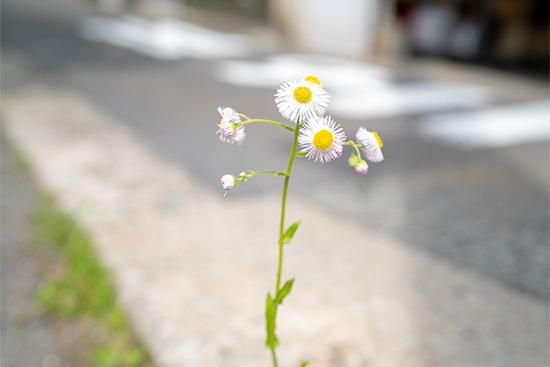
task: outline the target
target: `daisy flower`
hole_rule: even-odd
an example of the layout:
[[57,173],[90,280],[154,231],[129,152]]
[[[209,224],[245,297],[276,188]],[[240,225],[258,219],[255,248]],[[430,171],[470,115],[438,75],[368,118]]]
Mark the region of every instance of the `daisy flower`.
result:
[[324,116],[324,117],[312,119],[305,123],[300,130],[298,140],[300,151],[304,152],[307,158],[324,163],[331,161],[341,156],[343,149],[343,145],[346,139],[346,136],[342,128],[332,120],[331,116]]
[[380,162],[384,160],[384,157],[382,152],[383,142],[379,134],[375,131],[371,132],[366,129],[362,127],[358,129],[356,134],[356,138],[359,143],[363,145],[363,150],[367,159],[372,162]]
[[232,144],[237,143],[235,144],[241,145],[243,144],[246,136],[244,126],[237,126],[242,121],[239,115],[234,109],[227,107],[223,108],[218,106],[218,112],[222,118],[219,124],[217,132],[220,141]]
[[304,81],[310,82],[318,85],[321,86],[321,82],[319,78],[318,77],[313,75],[309,75],[304,78]]
[[238,113],[233,109],[229,107],[225,107],[225,108],[220,106],[216,109],[222,118],[222,122],[238,123],[242,121]]
[[328,106],[329,100],[329,95],[321,86],[318,78],[313,76],[308,76],[304,81],[297,81],[285,82],[280,86],[275,95],[275,102],[279,111],[283,117],[293,121],[299,120],[305,122],[314,118],[323,116]]

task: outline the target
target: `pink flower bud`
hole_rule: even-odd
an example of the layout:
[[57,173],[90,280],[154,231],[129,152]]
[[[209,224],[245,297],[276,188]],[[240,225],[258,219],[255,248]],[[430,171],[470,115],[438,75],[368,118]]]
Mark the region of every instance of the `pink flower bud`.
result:
[[367,175],[368,171],[368,165],[365,160],[361,160],[357,165],[356,163],[355,170],[356,172],[362,175]]

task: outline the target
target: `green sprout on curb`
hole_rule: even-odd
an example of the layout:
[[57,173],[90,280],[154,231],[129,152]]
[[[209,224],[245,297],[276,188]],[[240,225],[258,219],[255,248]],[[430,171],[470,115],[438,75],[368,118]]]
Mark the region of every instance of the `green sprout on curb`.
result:
[[55,246],[58,251],[59,270],[45,277],[34,298],[41,310],[49,314],[57,315],[67,320],[81,325],[86,334],[90,335],[90,349],[85,365],[96,367],[145,367],[152,366],[151,358],[134,333],[131,323],[117,299],[115,286],[110,270],[102,264],[100,257],[96,251],[94,241],[72,216],[61,210],[51,198],[45,196],[33,216],[33,225],[34,235],[37,240]]
[[[289,184],[295,158],[302,157],[322,163],[330,162],[342,156],[344,147],[351,148],[348,164],[359,174],[366,175],[368,171],[368,164],[362,157],[362,153],[369,162],[381,162],[384,158],[382,152],[383,142],[379,134],[361,127],[356,134],[356,141],[348,140],[342,127],[325,113],[329,103],[330,96],[321,85],[321,81],[315,76],[308,76],[301,81],[284,82],[275,93],[275,102],[279,111],[283,117],[293,122],[292,125],[271,120],[251,118],[228,107],[219,107],[218,111],[221,116],[217,133],[220,141],[232,144],[243,145],[246,136],[245,129],[246,125],[257,123],[265,123],[280,127],[292,133],[292,144],[286,170],[244,171],[237,176],[227,174],[221,177],[221,184],[224,191],[224,196],[238,185],[257,175],[266,174],[284,177],[279,228],[278,253],[278,263],[274,291],[267,293],[265,310],[266,326],[266,347],[270,350],[273,366],[278,367],[277,350],[279,342],[276,332],[276,324],[279,307],[292,290],[294,283],[294,278],[283,282],[283,258],[285,245],[289,245],[301,222],[297,221],[285,228],[286,203]],[[303,362],[300,367],[305,367],[309,362]]]

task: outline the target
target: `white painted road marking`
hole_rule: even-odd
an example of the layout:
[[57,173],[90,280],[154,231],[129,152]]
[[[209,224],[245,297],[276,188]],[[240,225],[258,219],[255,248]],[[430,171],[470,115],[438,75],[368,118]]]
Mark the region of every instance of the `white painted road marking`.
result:
[[315,74],[323,81],[323,85],[330,91],[332,97],[329,112],[341,117],[355,119],[369,119],[427,113],[459,108],[469,108],[487,105],[493,96],[488,89],[477,85],[445,82],[397,83],[391,79],[393,74],[383,67],[331,57],[290,54],[270,57],[260,61],[227,61],[221,62],[216,72],[218,79],[226,83],[247,87],[266,88],[276,88],[282,81],[302,78],[306,75]]
[[189,57],[199,58],[203,59],[225,57],[240,57],[250,55],[252,51],[252,47],[245,36],[218,32],[174,19],[167,19],[156,21],[151,21],[137,17],[122,17],[118,18],[98,17],[89,17],[84,20],[80,27],[80,33],[83,38],[91,41],[102,42],[129,49],[156,59],[169,61]]
[[367,119],[384,118],[437,112],[461,108],[469,108],[485,106],[491,102],[492,95],[484,88],[473,85],[445,82],[423,82],[398,85],[389,82],[385,87],[377,89],[366,84],[363,90],[352,93],[335,93],[333,99],[331,107],[335,114],[348,118],[359,119]]
[[543,101],[496,107],[494,107],[480,111],[456,113],[431,117],[427,119],[420,125],[419,134],[426,138],[449,143],[467,149],[478,149],[503,147],[533,142],[550,141],[550,103]]
[[300,79],[307,75],[317,75],[322,81],[324,86],[331,90],[351,90],[362,89],[366,85],[375,88],[385,86],[390,75],[387,69],[378,66],[346,60],[342,58],[318,55],[292,54],[282,54],[255,61],[225,61],[220,63],[216,71],[216,75],[219,80],[226,83],[245,87],[266,88],[275,88],[283,81],[287,80]]

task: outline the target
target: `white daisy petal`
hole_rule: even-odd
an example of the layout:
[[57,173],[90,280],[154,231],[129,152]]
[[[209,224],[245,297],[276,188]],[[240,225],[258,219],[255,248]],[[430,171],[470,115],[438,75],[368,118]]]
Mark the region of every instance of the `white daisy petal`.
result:
[[231,108],[227,107],[218,107],[218,112],[222,118],[218,126],[217,133],[220,141],[232,144],[243,145],[246,135],[244,126],[237,126],[241,121],[239,114]]
[[307,158],[323,163],[331,161],[341,156],[343,149],[343,145],[346,140],[346,136],[342,128],[329,116],[312,119],[303,124],[298,137],[299,149],[306,154]]
[[382,151],[383,143],[380,137],[377,132],[371,132],[366,129],[362,127],[358,129],[356,134],[356,138],[359,143],[363,145],[363,150],[367,159],[372,162],[380,162],[384,160],[384,157]]
[[243,145],[246,135],[244,126],[238,126],[232,123],[222,121],[218,126],[217,133],[220,141],[231,144]]
[[302,122],[306,122],[312,119],[323,116],[327,108],[330,99],[328,93],[318,84],[306,80],[300,81],[285,82],[280,86],[275,95],[275,102],[279,111],[283,117],[293,121],[298,119]]
[[231,143],[235,143],[240,146],[241,145],[244,143],[246,135],[244,126],[240,126],[235,129],[235,132]]
[[222,118],[222,122],[238,123],[242,121],[238,113],[233,109],[229,107],[225,107],[225,108],[220,106],[216,109]]

